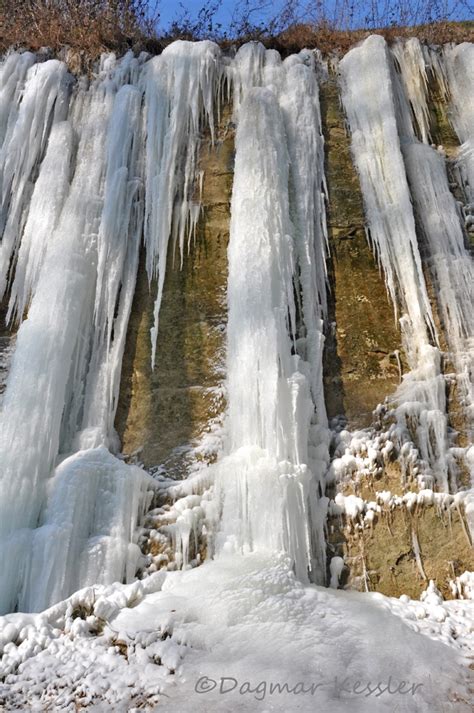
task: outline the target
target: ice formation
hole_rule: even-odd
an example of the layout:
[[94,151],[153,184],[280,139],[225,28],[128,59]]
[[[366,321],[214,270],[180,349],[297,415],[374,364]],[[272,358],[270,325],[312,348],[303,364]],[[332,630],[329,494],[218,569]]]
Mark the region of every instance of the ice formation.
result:
[[[338,675],[373,675],[367,667],[379,662],[363,643],[367,626],[375,632],[375,646],[385,647],[385,626],[404,649],[416,651],[402,669],[455,677],[459,656],[469,645],[468,601],[444,602],[432,581],[419,602],[335,591],[343,583],[345,560],[326,549],[326,516],[342,518],[349,533],[373,529],[376,519],[400,507],[411,513],[427,505],[449,514],[462,507],[474,533],[474,495],[459,483],[459,463],[474,470],[474,451],[456,443],[448,424],[446,384],[455,379],[466,424],[473,415],[473,270],[464,234],[473,225],[472,44],[435,50],[413,39],[389,49],[381,37],[372,36],[336,63],[366,212],[368,235],[399,321],[409,368],[394,395],[376,410],[377,427],[350,432],[340,420],[328,425],[323,386],[323,350],[327,316],[326,190],[319,90],[326,71],[317,50],[287,57],[250,42],[229,58],[212,42],[174,42],[159,57],[104,55],[92,79],[72,78],[63,62],[27,53],[9,53],[0,66],[0,295],[8,302],[7,321],[19,327],[6,352],[0,343],[0,380],[9,371],[0,411],[0,612],[1,673],[19,706],[25,704],[30,680],[40,680],[33,695],[42,706],[53,693],[66,711],[78,694],[87,705],[97,694],[111,706],[134,704],[150,673],[149,700],[155,703],[178,670],[190,679],[206,661],[215,676],[222,660],[252,664],[272,654],[278,674],[292,661],[297,676],[309,658],[327,660]],[[236,147],[229,248],[226,415],[195,448],[220,455],[211,467],[190,464],[190,478],[178,484],[123,462],[114,425],[124,348],[142,242],[155,306],[151,340],[154,365],[166,266],[191,249],[200,210],[198,153],[203,130],[213,131],[223,98],[233,101]],[[431,146],[429,83],[434,79],[450,108],[450,118],[461,147],[447,167],[443,149]],[[395,458],[400,466],[403,495],[377,490],[372,501],[339,491],[341,484],[379,475]],[[472,572],[452,579],[450,589],[459,600],[473,599]],[[391,699],[365,703],[361,710],[392,710]],[[176,695],[180,711],[193,707],[185,685]],[[163,547],[158,555],[141,555],[142,539]],[[198,542],[205,532],[209,560],[202,565]],[[418,710],[432,710],[433,695],[424,691]],[[51,665],[61,684],[45,693]],[[465,199],[460,207],[452,192],[453,174]],[[111,685],[110,670],[116,665],[125,678]],[[127,652],[127,669],[117,665],[118,650]],[[339,710],[334,698],[322,697],[323,705]],[[270,665],[260,665],[261,676],[274,675]],[[151,502],[158,492],[167,507]],[[421,641],[418,630],[439,642]],[[257,632],[249,649],[248,629]],[[447,697],[450,683],[439,684]]]
[[147,254],[147,268],[150,280],[157,277],[158,287],[151,338],[153,350],[152,363],[155,363],[160,308],[165,275],[169,240],[172,230],[182,258],[185,247],[189,248],[189,241],[193,235],[199,212],[199,198],[193,195],[195,187],[197,153],[203,114],[212,134],[214,126],[214,108],[216,97],[218,103],[224,77],[224,66],[220,60],[220,50],[214,43],[206,41],[196,43],[177,41],[168,46],[161,55],[150,60],[147,64],[144,77],[146,108],[146,162],[145,183],[146,197],[144,238]]
[[[472,320],[472,262],[465,245],[460,212],[450,189],[444,158],[429,145],[429,127],[427,103],[427,65],[431,55],[425,56],[417,40],[396,45],[392,56],[383,38],[373,36],[346,55],[340,64],[343,100],[352,134],[352,151],[361,182],[368,223],[369,237],[385,275],[387,288],[399,318],[410,368],[393,398],[398,426],[397,441],[405,444],[419,461],[418,480],[421,486],[435,482],[437,487],[446,492],[457,491],[457,466],[453,457],[447,419],[446,382],[443,366],[446,356],[452,360],[460,388],[465,414],[468,422],[472,416],[473,325]],[[448,345],[448,353],[444,356],[428,295],[427,278],[422,268],[422,252],[435,290],[438,312]]]
[[[284,551],[291,556],[298,576],[321,582],[325,580],[322,481],[328,458],[328,429],[322,389],[322,321],[325,305],[325,260],[323,146],[320,124],[318,89],[311,55],[302,54],[282,62],[279,55],[256,44],[243,47],[234,59],[238,120],[235,169],[231,211],[228,292],[229,314],[227,368],[228,409],[226,454],[217,467],[217,483],[223,510],[217,549],[246,551]],[[264,514],[261,508],[262,497],[268,502]],[[294,292],[301,294],[301,303],[295,303]],[[262,293],[262,283],[269,287]]]
[[474,69],[474,47],[472,43],[463,43],[459,45],[445,48],[445,73],[447,77],[452,106],[452,121],[461,145],[459,160],[461,164],[463,181],[468,198],[468,212],[472,221],[474,210],[473,204],[474,198],[474,99],[473,73]]
[[[466,115],[469,110],[472,85],[464,75],[467,71],[462,62],[455,82],[451,66],[458,52],[445,49],[447,69],[439,65],[439,57],[435,50],[422,48],[417,38],[404,43],[397,43],[395,54],[401,68],[401,77],[405,92],[398,92],[400,131],[407,175],[421,234],[422,248],[425,252],[425,261],[436,289],[436,299],[450,358],[454,363],[458,381],[467,408],[472,410],[473,397],[474,349],[473,343],[474,327],[472,306],[474,275],[471,256],[467,248],[458,205],[450,189],[450,182],[444,154],[429,144],[429,122],[427,72],[431,72],[446,97],[447,93],[446,73],[451,77],[449,84],[457,107],[452,114],[459,141],[469,142],[469,128],[472,123]],[[469,151],[463,145],[454,163],[463,162]],[[469,180],[464,185],[469,199]],[[421,136],[422,143],[414,136],[418,132]],[[411,119],[412,114],[415,118],[415,126]],[[459,53],[463,57],[462,48]]]
[[[127,54],[118,62],[113,55],[103,56],[96,79],[74,81],[64,64],[56,59],[37,63],[31,54],[11,54],[1,66],[1,216],[0,293],[11,283],[8,318],[21,321],[3,400],[0,443],[2,494],[0,501],[0,543],[3,575],[0,590],[0,610],[43,608],[79,586],[98,581],[128,580],[135,574],[128,550],[133,546],[133,527],[153,485],[146,472],[128,468],[111,455],[96,456],[104,446],[114,452],[120,447],[113,426],[125,339],[134,290],[143,225],[151,280],[158,274],[157,318],[176,194],[182,195],[179,241],[182,250],[185,229],[196,219],[198,206],[189,202],[203,110],[212,125],[217,48],[209,43],[177,43],[153,61]],[[39,563],[50,559],[54,551],[56,567],[64,572],[56,583],[34,581]],[[58,511],[58,493],[67,491],[75,518],[82,521],[80,531],[65,525]],[[95,516],[92,504],[98,492],[107,492],[111,513]],[[85,466],[54,471],[59,462],[75,452]],[[91,469],[88,452],[103,482],[90,489]],[[83,542],[76,556],[85,560],[78,573],[71,553],[77,546],[70,539]],[[127,525],[120,528],[113,517],[123,518]],[[184,189],[178,178],[185,171]],[[121,483],[128,472],[129,486]]]

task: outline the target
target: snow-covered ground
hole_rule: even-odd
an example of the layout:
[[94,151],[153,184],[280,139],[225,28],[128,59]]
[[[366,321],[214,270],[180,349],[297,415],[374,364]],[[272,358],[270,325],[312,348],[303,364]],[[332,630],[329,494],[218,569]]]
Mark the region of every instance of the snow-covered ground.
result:
[[444,713],[470,711],[468,680],[473,641],[472,600],[443,602],[432,585],[419,602],[304,585],[295,578],[285,558],[254,553],[244,556],[225,556],[183,572],[159,572],[138,583],[87,588],[41,614],[12,614],[1,619],[4,654],[1,673],[6,676],[0,687],[1,710],[56,711],[108,711],[156,710],[176,713],[238,711],[321,711],[325,713],[399,711]]

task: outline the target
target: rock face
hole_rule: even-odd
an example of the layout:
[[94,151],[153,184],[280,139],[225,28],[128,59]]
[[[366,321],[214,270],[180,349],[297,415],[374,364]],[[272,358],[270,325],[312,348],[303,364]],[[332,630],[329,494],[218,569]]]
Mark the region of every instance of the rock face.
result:
[[346,586],[364,591],[377,591],[390,596],[408,595],[417,599],[432,578],[446,599],[452,598],[449,581],[472,569],[474,563],[472,547],[462,508],[446,509],[437,502],[408,506],[383,504],[377,493],[388,492],[401,500],[413,486],[403,487],[400,469],[397,462],[385,464],[382,474],[376,478],[367,478],[358,482],[346,482],[341,489],[344,494],[359,497],[369,503],[380,503],[380,509],[369,526],[358,527],[363,518],[352,520],[347,517],[330,517],[328,540],[330,551],[344,556],[346,567],[343,582]]
[[227,254],[232,183],[233,139],[229,111],[224,111],[214,147],[209,136],[203,141],[200,154],[200,168],[203,172],[202,211],[195,236],[191,241],[180,265],[180,256],[170,248],[160,317],[156,367],[152,372],[150,332],[153,320],[153,295],[157,292],[149,285],[144,265],[141,261],[125,350],[120,398],[116,422],[124,453],[150,467],[160,464],[165,467],[167,474],[177,478],[185,477],[189,450],[209,426],[223,411],[223,367],[226,314]]

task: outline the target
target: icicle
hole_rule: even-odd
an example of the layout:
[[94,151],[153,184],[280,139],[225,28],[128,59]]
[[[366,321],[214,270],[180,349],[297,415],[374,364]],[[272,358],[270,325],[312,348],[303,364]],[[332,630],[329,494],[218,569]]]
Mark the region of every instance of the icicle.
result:
[[6,137],[8,137],[17,118],[20,100],[25,78],[29,69],[35,62],[35,55],[29,52],[20,54],[14,53],[8,55],[0,65],[0,150]]
[[407,145],[404,152],[412,193],[428,247],[428,261],[436,286],[436,295],[449,347],[459,374],[465,373],[467,384],[474,366],[474,320],[472,308],[474,274],[471,257],[464,245],[464,237],[460,222],[459,212],[455,200],[450,191],[444,160],[440,154],[428,146],[414,142]]
[[322,426],[327,426],[323,389],[322,360],[324,340],[322,318],[326,316],[327,309],[326,288],[326,224],[325,201],[324,151],[319,104],[319,94],[314,68],[313,58],[309,56],[309,67],[304,64],[305,55],[286,59],[283,66],[286,71],[284,88],[279,99],[283,112],[290,156],[290,205],[295,231],[296,258],[299,268],[299,280],[301,287],[303,333],[298,335],[300,339],[298,353],[301,353],[302,341],[305,347],[303,356],[311,371],[311,385],[318,421]]
[[[424,69],[420,69],[421,58],[416,43],[407,50],[398,49],[397,53],[402,62],[404,84],[390,68],[390,58],[383,38],[372,36],[359,47],[349,52],[341,62],[343,99],[351,127],[354,158],[360,176],[370,233],[385,274],[389,292],[394,304],[400,303],[404,313],[400,320],[404,344],[412,370],[404,377],[394,397],[399,428],[407,440],[414,439],[430,472],[435,473],[440,489],[449,490],[449,464],[447,458],[447,424],[444,377],[441,372],[439,349],[429,343],[430,335],[435,336],[434,322],[425,284],[404,160],[416,146],[418,160],[425,157],[424,149],[432,154],[432,149],[423,146],[415,139],[409,107],[403,85],[416,106],[414,111],[415,117],[422,125],[424,114],[422,94]],[[414,173],[418,170],[409,160],[408,173],[412,187],[416,184],[414,199],[421,198],[421,181],[429,181],[425,191],[433,191],[433,176],[425,172],[422,177]],[[428,224],[427,206],[420,206],[423,217]],[[452,204],[448,198],[447,205],[451,211],[446,221],[453,220]],[[430,195],[432,210],[438,211]]]
[[119,445],[114,436],[113,425],[117,403],[120,380],[120,369],[125,342],[126,330],[132,302],[138,263],[138,256],[143,220],[143,206],[141,201],[137,202],[141,179],[138,175],[141,132],[141,91],[127,84],[119,90],[115,99],[107,134],[107,169],[105,179],[104,200],[97,240],[98,255],[96,292],[94,310],[95,333],[92,353],[90,357],[81,432],[75,439],[74,446],[78,448],[82,446],[95,447],[103,443],[117,450]]
[[[33,194],[25,232],[25,251],[19,255],[21,269],[12,299],[23,307],[32,296],[28,316],[19,329],[1,414],[0,451],[2,490],[0,501],[0,545],[5,576],[0,587],[0,608],[3,612],[17,605],[35,608],[52,602],[47,597],[61,596],[79,583],[73,574],[77,562],[68,558],[69,547],[48,538],[49,525],[57,523],[58,514],[53,504],[57,479],[49,480],[59,453],[103,443],[117,446],[112,428],[126,328],[134,288],[142,214],[137,196],[140,166],[139,154],[141,93],[129,85],[119,91],[121,81],[137,75],[137,60],[128,55],[118,64],[112,56],[103,58],[100,77],[90,86],[79,83],[69,115],[80,136],[71,186],[66,185],[72,151],[73,133],[70,123],[55,124],[38,179],[38,192],[50,176],[58,202],[43,217],[41,201]],[[85,550],[79,576],[94,578],[101,569],[106,580],[116,576],[120,558],[125,561],[124,537],[130,543],[130,535],[114,531],[113,518],[101,528],[94,520],[96,510],[80,498],[81,490],[72,486],[70,496],[76,499],[70,503],[83,527],[110,539],[110,547]],[[56,567],[63,569],[61,591],[37,586],[34,563],[49,560],[56,545]],[[137,496],[126,495],[136,516],[142,500],[139,494],[142,480],[131,469],[129,486]],[[107,473],[125,473],[128,469],[110,455],[97,488],[105,487]],[[121,507],[121,480],[112,477],[109,501]],[[15,125],[9,146],[15,155],[17,130]],[[133,576],[132,567],[124,565],[127,577]],[[38,108],[33,104],[31,114],[36,118]],[[84,474],[90,468],[84,455]],[[8,144],[3,144],[9,164]],[[36,102],[41,108],[43,97]]]
[[[436,300],[451,359],[456,369],[458,386],[467,419],[471,420],[473,405],[472,375],[474,371],[474,324],[472,309],[474,274],[470,255],[464,244],[464,236],[461,225],[459,209],[451,192],[444,157],[440,152],[428,146],[428,123],[423,137],[424,145],[415,138],[415,128],[412,124],[412,118],[420,125],[420,113],[428,121],[427,94],[425,64],[418,42],[397,45],[397,55],[402,68],[403,83],[412,107],[418,105],[421,110],[411,113],[402,87],[398,86],[399,127],[403,135],[402,150],[416,212],[424,243],[425,263],[429,268],[435,289]],[[449,466],[445,454],[448,444],[442,426],[443,414],[439,412],[444,404],[444,396],[438,399],[438,412],[432,411],[430,415],[432,434],[438,434],[439,439],[432,449],[438,454],[434,469],[444,489],[448,490],[448,476]],[[435,62],[439,56],[432,51],[428,53],[428,59],[435,67],[435,74],[439,76],[440,68]],[[422,456],[430,461],[429,452],[426,447],[422,449]],[[442,88],[446,71],[437,80]]]
[[461,166],[464,186],[470,206],[470,215],[474,216],[474,45],[470,43],[463,43],[456,46],[447,46],[444,52],[446,72],[452,103],[452,121],[456,132],[461,143],[459,162]]
[[[15,278],[12,286],[7,321],[15,317],[21,321],[37,285],[40,271],[51,235],[57,224],[69,186],[71,156],[74,145],[72,128],[68,122],[62,122],[54,125],[51,132],[45,157],[40,167],[39,175],[34,187],[26,223],[19,250],[15,270]],[[45,194],[51,196],[45,202]]]
[[263,72],[266,59],[266,51],[264,46],[258,42],[249,42],[240,47],[231,65],[229,72],[232,81],[234,102],[234,120],[238,121],[240,106],[245,98],[247,93],[251,88],[261,86],[263,79]]
[[428,332],[434,333],[433,319],[422,270],[415,229],[415,224],[399,141],[386,44],[381,36],[371,36],[361,46],[350,51],[340,63],[342,78],[342,97],[351,128],[354,159],[360,177],[370,234],[384,271],[388,291],[395,307],[399,302],[406,315],[402,322],[406,350],[412,366],[416,365],[419,351],[428,341]]
[[[427,99],[427,87],[428,81],[426,64],[422,48],[418,38],[411,38],[406,41],[398,40],[392,49],[394,55],[399,65],[405,94],[416,122],[417,131],[422,142],[430,144],[430,120]],[[411,117],[407,116],[408,120],[411,128]]]
[[[194,209],[192,197],[197,170],[197,153],[203,116],[213,138],[214,116],[214,96],[223,76],[223,67],[218,46],[208,41],[195,43],[179,41],[168,46],[161,55],[150,60],[147,66],[145,86],[147,121],[146,167],[145,245],[147,252],[147,269],[150,281],[156,277],[158,283],[154,314],[154,324],[151,330],[152,352],[152,368],[155,363],[159,316],[165,276],[169,242],[174,215],[176,219],[174,227],[182,259],[186,235],[192,234]],[[174,210],[174,202],[178,200],[178,210]]]
[[[23,212],[27,207],[30,196],[31,185],[38,162],[42,159],[48,138],[49,129],[52,122],[64,120],[67,109],[67,92],[69,76],[65,65],[57,60],[50,60],[41,64],[34,64],[28,71],[15,123],[11,125],[11,133],[7,132],[0,153],[0,230],[2,237],[0,248],[0,300],[3,296],[6,288],[11,258],[16,251],[21,235]],[[17,55],[17,61],[23,68],[25,60],[22,55]]]

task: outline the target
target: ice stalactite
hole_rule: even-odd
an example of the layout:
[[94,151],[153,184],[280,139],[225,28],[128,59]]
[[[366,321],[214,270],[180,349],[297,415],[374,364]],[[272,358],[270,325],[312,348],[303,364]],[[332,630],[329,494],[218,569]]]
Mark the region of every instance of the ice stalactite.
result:
[[[17,256],[14,279],[10,296],[7,321],[14,319],[21,320],[36,289],[41,269],[51,235],[56,228],[69,186],[72,154],[74,143],[70,122],[65,121],[56,123],[51,130],[45,155],[38,177],[34,185],[25,226]],[[49,193],[51,198],[45,203],[45,196]]]
[[[442,490],[449,490],[449,465],[446,461],[447,443],[447,423],[444,379],[440,367],[440,356],[433,316],[424,277],[410,192],[402,150],[406,135],[413,135],[409,114],[400,108],[400,102],[407,101],[392,66],[388,49],[382,37],[372,36],[359,47],[349,52],[340,63],[342,78],[342,97],[351,130],[354,161],[360,177],[367,218],[370,240],[384,273],[388,291],[396,310],[401,309],[400,323],[403,341],[410,368],[393,398],[397,404],[396,413],[401,439],[414,440],[424,467],[421,477],[424,485],[432,484],[434,477]],[[423,103],[414,104],[418,106],[419,122],[423,126]],[[417,88],[417,82],[404,82],[413,95]],[[407,56],[413,61],[413,46]]]
[[430,142],[430,120],[428,104],[428,72],[422,46],[417,38],[411,38],[405,42],[400,40],[392,47],[392,52],[398,65],[401,77],[402,100],[408,109],[408,113],[404,112],[400,118],[404,123],[404,129],[408,134],[412,133],[412,112],[416,123],[416,133],[425,144]]
[[[438,150],[428,145],[429,121],[423,133],[423,144],[414,135],[415,129],[410,120],[410,108],[406,102],[400,101],[400,112],[403,116],[402,122],[405,127],[402,145],[407,173],[417,217],[421,227],[427,262],[436,286],[436,298],[450,354],[457,368],[459,376],[463,378],[465,395],[469,397],[469,384],[472,371],[474,328],[472,305],[474,275],[471,256],[467,248],[458,205],[451,191],[442,146]],[[398,46],[398,57],[402,67],[401,75],[405,87],[415,84],[418,88],[417,92],[407,93],[412,108],[415,104],[423,108],[418,112],[427,118],[428,92],[426,81],[426,64],[418,40],[410,40],[418,45],[417,62],[407,64],[400,60],[409,53],[409,44]],[[468,140],[469,130],[459,123],[458,134],[460,138]],[[433,71],[438,74],[438,83],[444,84],[437,64]],[[427,56],[431,67],[435,57],[433,49]],[[453,83],[455,77],[451,77],[449,88]],[[463,86],[465,97],[469,90]],[[444,50],[450,58],[450,49]],[[444,69],[444,77],[449,73]],[[459,89],[454,89],[454,97]],[[461,85],[465,78],[460,78]],[[468,118],[465,126],[469,126]],[[472,394],[468,401],[472,402]]]
[[402,309],[401,323],[405,346],[411,367],[417,366],[434,329],[432,312],[423,275],[421,260],[418,248],[415,224],[398,132],[395,104],[390,72],[388,51],[384,39],[378,36],[371,36],[359,47],[349,52],[340,63],[342,78],[342,97],[351,130],[354,159],[360,177],[371,242],[384,272],[387,288],[396,310]]
[[[460,169],[461,180],[466,197],[466,203],[463,209],[466,228],[471,235],[474,229],[474,46],[468,42],[455,47],[444,48],[445,72],[448,80],[451,103],[451,119],[461,145],[456,163]],[[472,323],[472,309],[473,291],[472,268],[468,274],[469,284],[464,283],[469,256],[465,248],[462,252],[462,266],[457,273],[455,282],[461,309],[467,308],[471,320],[466,331],[466,339],[458,350],[467,368],[464,371],[462,390],[467,394],[470,420],[470,433],[474,433],[474,395],[472,391],[474,379],[474,329]],[[471,473],[471,481],[474,486],[474,456],[472,446],[467,458]],[[471,534],[474,533],[474,503],[470,513]],[[459,326],[455,324],[452,330],[456,338],[455,328],[459,333]]]
[[134,291],[143,221],[143,182],[141,176],[141,92],[135,87],[126,84],[117,92],[107,134],[106,162],[104,197],[97,239],[97,278],[93,319],[94,331],[92,349],[89,360],[80,436],[76,436],[76,447],[91,447],[100,445],[106,436],[106,444],[115,449],[119,446],[114,434],[113,424],[117,404],[121,365],[127,327]]
[[[31,298],[27,319],[20,325],[3,403],[0,447],[2,468],[2,497],[1,501],[2,557],[5,575],[2,579],[1,610],[23,605],[33,608],[51,603],[48,599],[35,600],[32,593],[37,583],[31,579],[34,565],[53,556],[55,538],[45,537],[44,510],[49,498],[54,500],[54,481],[48,482],[59,453],[67,453],[84,411],[83,392],[87,378],[93,378],[89,369],[90,349],[93,343],[93,311],[97,272],[97,232],[103,207],[103,184],[107,166],[104,150],[117,88],[108,73],[88,90],[79,89],[73,100],[82,102],[82,121],[72,182],[68,182],[75,137],[70,121],[53,125],[44,159],[37,167],[41,154],[39,147],[30,154],[27,176],[35,169],[40,171],[30,207],[20,206],[28,216],[24,233],[24,250],[20,252],[11,303],[20,302],[19,318]],[[31,126],[42,126],[41,141],[47,143],[43,100],[20,106],[19,118],[29,108]],[[47,86],[66,71],[64,65],[55,62],[41,65],[43,83]],[[39,193],[46,186],[56,189],[51,205],[44,212]],[[85,528],[94,528],[93,509],[90,502],[82,514]],[[11,150],[15,158],[17,129],[4,147],[8,162]],[[56,567],[66,566],[70,578],[76,564],[64,557],[63,561],[54,560]],[[65,573],[60,594],[70,591],[72,579],[68,582]],[[16,241],[19,237],[20,214],[18,210]],[[105,428],[100,440],[108,441]],[[122,208],[116,201],[115,211]],[[31,75],[37,80],[38,71]]]
[[[67,110],[69,76],[65,65],[57,60],[52,60],[29,67],[23,87],[24,69],[31,63],[31,54],[25,55],[14,55],[6,61],[2,71],[2,79],[5,83],[5,107],[9,109],[9,116],[3,118],[5,132],[0,153],[0,179],[1,183],[0,226],[2,237],[0,248],[0,299],[4,295],[7,284],[10,261],[17,249],[21,232],[21,219],[25,214],[30,196],[31,185],[35,178],[34,172],[44,152],[51,124],[65,118]],[[13,90],[14,85],[22,87],[22,91]]]
[[447,77],[451,102],[451,119],[461,145],[459,158],[464,186],[468,199],[468,216],[474,224],[474,44],[466,42],[456,46],[446,47],[444,53],[445,73]]
[[[449,159],[456,180],[465,196],[463,208],[466,228],[471,234],[474,229],[474,188],[474,142],[473,131],[474,117],[472,108],[474,101],[474,52],[472,43],[463,43],[459,45],[445,45],[442,49],[425,45],[421,46],[418,40],[409,40],[414,51],[409,49],[408,43],[399,42],[394,49],[402,71],[403,80],[407,86],[407,94],[416,117],[423,115],[426,123],[420,137],[424,143],[428,143],[430,130],[427,104],[429,96],[426,78],[434,85],[445,106],[444,112],[447,119],[452,126],[460,144],[457,151]],[[407,59],[411,54],[411,62]]]
[[[441,150],[428,145],[428,130],[422,131],[423,143],[416,139],[408,98],[412,107],[424,107],[418,112],[427,118],[428,94],[426,79],[426,67],[428,62],[440,86],[445,88],[445,99],[449,88],[453,97],[460,97],[459,83],[462,88],[462,98],[454,120],[459,139],[467,142],[460,148],[460,157],[454,159],[457,164],[461,163],[461,178],[465,177],[469,170],[469,120],[463,112],[469,112],[469,104],[463,104],[470,91],[465,85],[467,80],[462,61],[458,76],[454,77],[450,63],[455,61],[448,47],[441,58],[432,49],[424,60],[418,40],[413,40],[419,49],[414,54],[416,61],[406,62],[412,51],[408,45],[398,45],[397,57],[400,63],[402,83],[405,88],[415,86],[418,90],[404,94],[399,90],[399,112],[402,149],[427,267],[435,288],[434,293],[448,352],[447,356],[454,369],[459,397],[468,429],[472,431],[474,411],[473,392],[474,360],[474,322],[472,309],[474,276],[472,259],[467,246],[459,207],[451,191],[445,158]],[[456,466],[447,443],[441,442],[450,477],[449,488],[456,491]],[[467,452],[463,459],[474,480],[474,471]],[[468,201],[469,180],[462,180]],[[441,423],[437,430],[441,434]],[[417,110],[413,114],[417,118]]]
[[430,145],[430,124],[428,108],[428,69],[433,73],[442,71],[442,62],[424,50],[416,39],[396,44],[393,50],[394,63],[383,39],[374,36],[347,54],[341,63],[343,99],[351,130],[354,159],[360,176],[371,239],[385,274],[389,293],[395,305],[400,305],[403,313],[400,322],[410,367],[394,397],[401,440],[414,440],[417,450],[411,455],[420,459],[419,480],[421,486],[434,485],[447,492],[457,490],[456,463],[451,451],[448,429],[445,379],[442,366],[442,354],[426,289],[421,257],[433,283],[438,311],[458,380],[468,402],[470,375],[472,371],[472,265],[465,244],[458,206],[451,192],[443,156]]
[[185,247],[185,241],[193,236],[200,209],[199,198],[193,195],[195,188],[194,182],[197,168],[197,153],[202,125],[207,124],[213,136],[215,106],[219,104],[219,96],[224,76],[224,68],[217,45],[207,41],[197,43],[178,41],[168,46],[162,54],[148,62],[144,78],[146,105],[146,177],[145,242],[147,253],[147,269],[150,280],[157,278],[157,295],[155,304],[154,323],[151,331],[152,347],[152,365],[156,359],[156,343],[158,332],[159,312],[162,298],[170,236],[173,230],[174,242],[178,244],[182,260]]
[[414,203],[427,249],[426,261],[436,286],[436,297],[451,359],[462,382],[461,391],[472,407],[472,376],[474,369],[474,328],[472,307],[474,275],[471,257],[466,247],[458,207],[450,190],[444,157],[433,148],[415,141],[406,145],[404,153]]
[[[217,464],[217,482],[224,508],[217,543],[217,551],[284,551],[292,557],[298,578],[325,581],[325,547],[323,527],[326,503],[318,487],[327,466],[328,436],[326,414],[322,397],[322,320],[325,302],[325,240],[323,142],[320,131],[318,90],[310,53],[282,62],[278,54],[255,44],[241,49],[235,58],[237,121],[235,173],[231,209],[228,293],[229,314],[228,333],[228,439],[225,457]],[[248,66],[255,69],[247,85],[241,75]],[[296,131],[296,116],[301,119],[301,131]],[[301,304],[295,304],[295,291],[301,295]],[[262,86],[249,86],[253,80]]]
[[269,58],[273,53],[267,51],[261,43],[257,42],[251,42],[242,46],[238,51],[229,69],[229,73],[232,81],[234,106],[234,120],[238,120],[240,107],[249,89],[255,87],[262,86],[264,67]]
[[324,170],[324,140],[322,134],[318,85],[315,73],[315,61],[313,53],[301,53],[298,58],[290,58],[284,61],[285,81],[280,97],[280,106],[282,110],[287,138],[290,163],[290,211],[295,233],[295,254],[298,271],[296,294],[298,302],[298,310],[301,314],[301,327],[297,334],[298,340],[297,349],[311,369],[310,382],[318,423],[324,431],[327,426],[326,408],[324,399],[322,358],[324,341],[323,330],[323,321],[327,314],[327,272],[326,186]]
[[[135,285],[140,245],[143,232],[150,280],[158,278],[153,354],[170,236],[183,254],[199,214],[199,197],[194,195],[200,132],[207,121],[212,131],[225,71],[218,47],[209,42],[197,43],[176,42],[154,60],[128,52],[119,62],[114,55],[103,55],[94,79],[72,79],[63,63],[53,59],[35,65],[35,57],[28,53],[9,56],[1,66],[0,91],[2,235],[1,289],[10,288],[8,318],[21,322],[3,403],[0,448],[2,487],[0,527],[4,575],[0,592],[0,609],[44,607],[83,584],[131,578],[139,561],[133,539],[138,519],[152,482],[143,470],[128,467],[112,455],[120,446],[113,426],[117,403],[123,351]],[[73,521],[68,523],[59,503],[67,496]],[[53,561],[58,578],[55,582],[49,566]],[[37,576],[40,571],[47,573],[40,583]],[[97,499],[108,501],[94,506]]]
[[9,135],[18,115],[21,93],[27,72],[31,66],[35,63],[36,59],[34,54],[30,52],[26,52],[21,54],[13,53],[9,54],[0,67],[0,148],[3,146],[6,136]]

